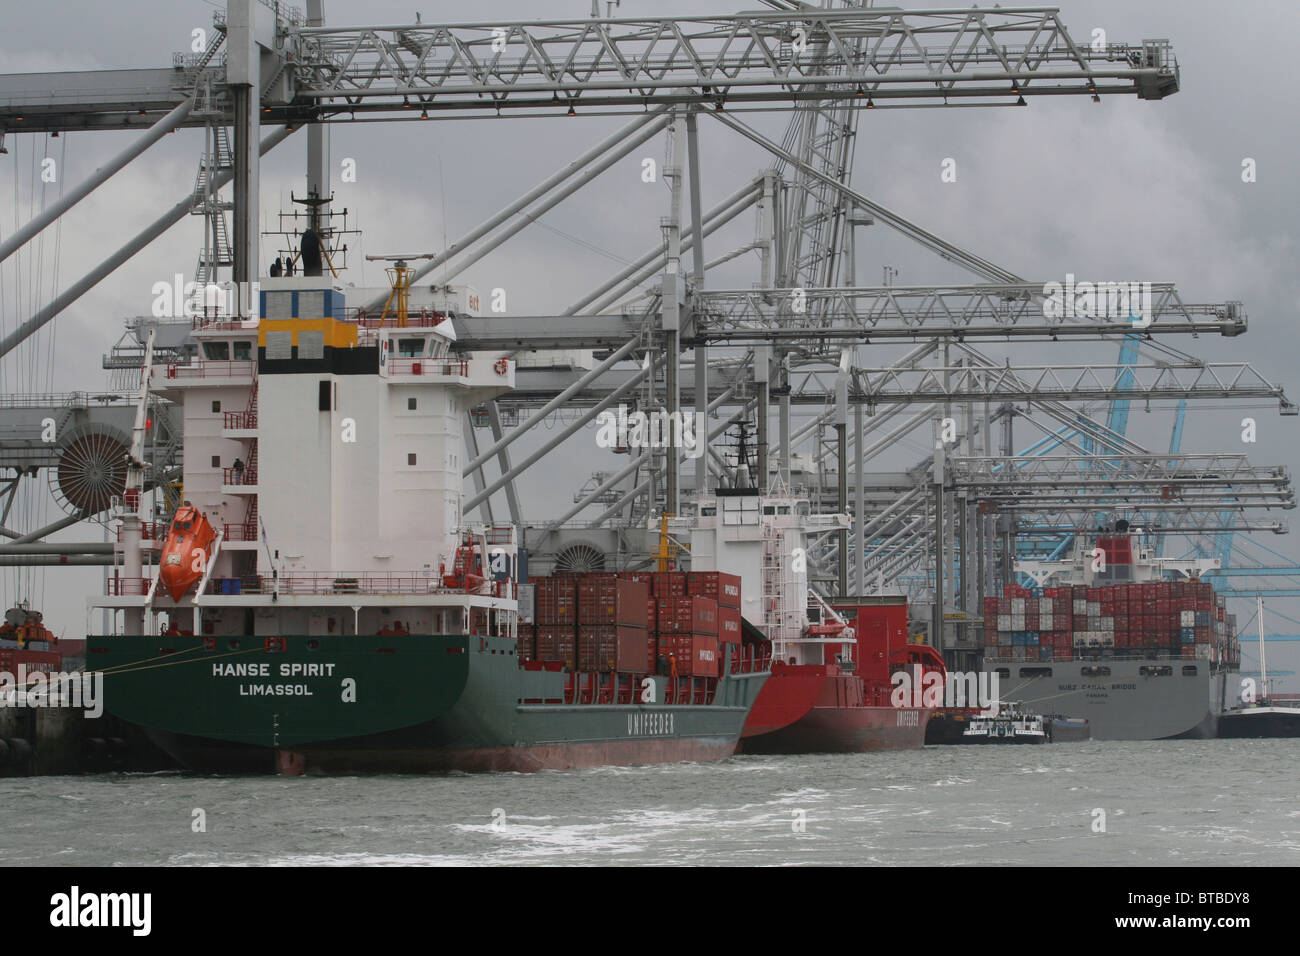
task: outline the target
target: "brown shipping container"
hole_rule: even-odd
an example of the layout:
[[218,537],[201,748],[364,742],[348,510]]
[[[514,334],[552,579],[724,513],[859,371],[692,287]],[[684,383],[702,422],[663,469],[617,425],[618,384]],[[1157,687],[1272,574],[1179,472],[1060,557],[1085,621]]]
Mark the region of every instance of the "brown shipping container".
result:
[[716,601],[720,607],[734,608],[738,609],[741,605],[741,580],[739,576],[717,571],[702,571],[687,573],[687,596],[705,597]]
[[519,624],[517,630],[517,657],[522,661],[531,661],[535,659],[535,625]]
[[662,633],[678,634],[683,633],[707,634],[716,636],[718,632],[718,607],[715,601],[703,598],[661,598],[658,602],[658,630]]
[[645,628],[647,624],[647,611],[649,599],[649,588],[645,583],[614,578],[583,579],[578,586],[578,620],[581,625],[620,625]]
[[653,673],[655,669],[654,664],[654,639],[646,629],[620,626],[616,628],[616,670],[625,673]]
[[718,625],[719,641],[736,644],[742,643],[742,616],[739,607],[726,607],[720,606],[718,610]]
[[536,586],[534,615],[536,624],[549,626],[562,625],[574,625],[577,621],[577,588],[578,576],[558,575],[552,577],[538,578],[534,580]]
[[683,597],[687,596],[686,585],[686,575],[682,572],[654,572],[653,593],[656,599],[662,600],[677,597]]
[[568,668],[576,665],[576,635],[573,626],[548,626],[538,624],[536,634],[536,659],[543,661],[563,661]]
[[619,628],[615,625],[584,625],[579,627],[577,639],[577,661],[579,670],[586,671],[608,672],[615,669],[619,644],[618,632]]
[[665,644],[669,645],[676,660],[678,675],[683,676],[704,676],[715,677],[719,675],[720,657],[717,638],[712,635],[688,634],[678,634],[667,639],[662,635],[660,639],[661,653]]

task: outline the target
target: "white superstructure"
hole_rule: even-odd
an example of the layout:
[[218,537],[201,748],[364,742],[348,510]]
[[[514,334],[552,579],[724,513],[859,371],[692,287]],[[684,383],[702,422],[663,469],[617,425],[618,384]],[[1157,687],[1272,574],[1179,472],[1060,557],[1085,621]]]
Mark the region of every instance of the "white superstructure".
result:
[[[124,622],[145,618],[150,633],[161,629],[160,612],[173,624],[205,634],[281,634],[378,633],[394,628],[415,633],[513,633],[515,622],[516,535],[513,527],[462,527],[463,426],[469,408],[513,388],[514,363],[502,356],[456,356],[449,351],[454,335],[444,313],[405,319],[348,316],[342,289],[320,276],[263,279],[259,319],[200,319],[194,331],[200,352],[193,362],[154,368],[150,388],[184,407],[183,498],[202,512],[218,535],[199,580],[177,604],[158,587],[148,566],[140,579],[113,578],[109,595],[91,604],[119,608]],[[154,527],[146,551],[157,549],[167,528]]]

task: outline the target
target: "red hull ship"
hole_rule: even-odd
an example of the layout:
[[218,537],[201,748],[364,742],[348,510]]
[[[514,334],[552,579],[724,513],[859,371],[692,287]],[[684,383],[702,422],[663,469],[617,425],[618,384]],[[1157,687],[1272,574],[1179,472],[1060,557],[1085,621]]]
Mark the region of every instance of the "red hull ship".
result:
[[778,489],[761,496],[740,468],[734,486],[699,499],[699,513],[690,523],[692,569],[735,575],[740,584],[745,643],[759,645],[754,652],[773,656],[772,674],[760,692],[744,728],[739,750],[746,753],[820,753],[907,749],[922,747],[931,708],[895,705],[891,676],[900,669],[944,672],[942,659],[931,646],[908,644],[907,606],[905,597],[844,598],[829,604],[809,588],[807,569],[809,536],[848,527],[847,515],[811,515],[808,501]]
[[905,597],[873,597],[834,603],[834,610],[852,627],[839,629],[840,634],[851,634],[856,643],[824,644],[827,663],[809,665],[773,664],[772,676],[761,692],[742,735],[741,751],[748,753],[823,753],[913,749],[923,745],[931,709],[893,706],[892,673],[919,665],[925,674],[932,670],[944,673],[943,661],[933,647],[907,643],[907,606]]

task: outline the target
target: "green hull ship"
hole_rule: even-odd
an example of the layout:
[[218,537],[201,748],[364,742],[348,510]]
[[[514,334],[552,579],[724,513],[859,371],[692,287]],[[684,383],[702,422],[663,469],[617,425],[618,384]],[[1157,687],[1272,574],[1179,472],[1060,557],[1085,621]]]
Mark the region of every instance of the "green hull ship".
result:
[[119,569],[92,607],[108,609],[111,626],[88,638],[88,661],[105,675],[105,711],[189,771],[314,773],[516,771],[725,759],[733,753],[751,706],[768,675],[767,658],[731,644],[705,668],[657,673],[644,637],[634,635],[624,659],[580,663],[567,653],[532,661],[519,611],[517,528],[461,524],[463,425],[469,409],[513,387],[514,366],[506,357],[453,355],[446,313],[368,316],[346,312],[342,290],[317,276],[264,280],[258,318],[202,322],[193,332],[201,353],[189,363],[146,369],[141,402],[150,390],[184,407],[184,500],[163,535],[141,516],[142,494],[124,495]]
[[511,639],[490,637],[401,635],[397,636],[282,637],[267,651],[262,638],[226,639],[219,643],[175,636],[92,638],[87,649],[104,673],[109,712],[135,727],[186,770],[223,773],[271,772],[337,774],[374,772],[523,771],[724,759],[732,754],[751,706],[768,675],[765,671],[732,674],[710,681],[652,676],[654,704],[631,702],[647,694],[644,684],[612,675],[578,674],[520,666]]

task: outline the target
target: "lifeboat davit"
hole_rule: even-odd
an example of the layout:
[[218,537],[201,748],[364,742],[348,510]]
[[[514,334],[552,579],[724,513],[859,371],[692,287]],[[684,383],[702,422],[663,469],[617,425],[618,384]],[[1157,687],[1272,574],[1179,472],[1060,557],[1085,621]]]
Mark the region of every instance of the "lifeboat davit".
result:
[[481,574],[482,568],[482,559],[471,545],[462,545],[457,550],[452,572],[448,575],[443,568],[443,586],[450,589],[463,590],[467,592],[478,591],[487,579]]
[[175,601],[179,602],[191,587],[203,576],[215,537],[215,533],[207,519],[196,507],[186,505],[177,510],[161,554],[160,578],[162,584]]

